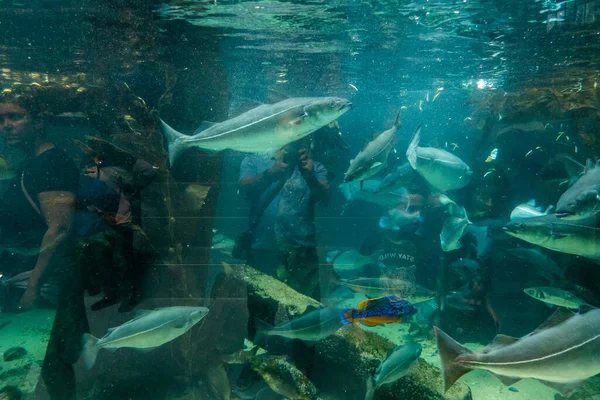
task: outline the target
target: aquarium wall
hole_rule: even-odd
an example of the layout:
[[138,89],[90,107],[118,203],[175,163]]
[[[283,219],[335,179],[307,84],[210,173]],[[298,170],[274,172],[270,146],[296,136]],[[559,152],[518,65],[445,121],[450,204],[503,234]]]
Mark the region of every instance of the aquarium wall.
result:
[[600,395],[600,318],[599,255],[600,171],[597,166],[600,122],[599,2],[595,0],[499,1],[481,0],[441,1],[147,1],[59,2],[50,0],[27,3],[4,1],[0,15],[0,399],[174,399],[324,399],[593,399]]

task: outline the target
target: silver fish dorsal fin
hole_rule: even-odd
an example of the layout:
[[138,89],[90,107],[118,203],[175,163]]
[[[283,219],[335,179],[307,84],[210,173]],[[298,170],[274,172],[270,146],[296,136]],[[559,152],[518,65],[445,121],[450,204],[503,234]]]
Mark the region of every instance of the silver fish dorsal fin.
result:
[[196,135],[201,132],[206,130],[216,124],[215,122],[207,121],[203,121],[193,134],[194,135]]
[[513,337],[507,335],[499,334],[498,335],[483,349],[483,353],[488,353],[493,350],[513,344],[521,339]]
[[566,321],[576,315],[575,313],[559,306],[555,312],[534,331],[526,336],[531,336],[553,327],[558,325]]
[[152,310],[136,310],[136,311],[135,315],[133,319],[138,319],[152,312]]
[[286,100],[290,98],[291,97],[286,94],[281,92],[273,89],[268,89],[268,94],[269,102],[272,104],[285,100]]

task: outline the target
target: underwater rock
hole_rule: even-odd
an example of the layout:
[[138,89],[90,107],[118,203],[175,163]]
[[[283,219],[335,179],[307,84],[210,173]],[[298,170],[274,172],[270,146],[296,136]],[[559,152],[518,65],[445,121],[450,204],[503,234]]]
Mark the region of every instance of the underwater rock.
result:
[[20,390],[17,388],[13,386],[6,386],[1,389],[0,390],[0,400],[21,400],[22,396]]
[[[370,330],[363,329],[353,325],[343,327],[334,334],[315,344],[315,355],[308,378],[316,388],[320,397],[336,399],[342,394],[345,400],[364,400],[367,378],[373,376],[377,367],[388,351],[396,347],[393,343]],[[282,314],[287,314],[289,320],[302,315],[309,306],[320,307],[320,303],[293,290],[283,283],[250,267],[238,265],[231,267],[235,278],[243,280],[247,287],[248,297],[248,307],[253,310],[260,319],[275,325],[287,321]],[[407,375],[388,388],[380,388],[376,393],[376,398],[390,400],[400,399],[405,400],[468,400],[472,399],[469,387],[460,381],[447,392],[443,394],[443,382],[441,370],[421,360]]]
[[27,351],[24,348],[20,347],[14,347],[9,349],[3,353],[3,360],[6,362],[17,360],[21,358],[26,355],[27,355]]
[[292,400],[312,400],[316,398],[316,389],[312,382],[297,368],[288,362],[284,356],[264,356],[252,358],[251,363],[252,368],[262,376],[272,390],[281,395]]

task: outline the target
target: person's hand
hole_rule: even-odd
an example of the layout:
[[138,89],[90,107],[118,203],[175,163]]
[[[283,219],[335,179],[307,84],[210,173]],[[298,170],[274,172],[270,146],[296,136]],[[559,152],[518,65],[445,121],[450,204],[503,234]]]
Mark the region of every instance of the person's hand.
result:
[[267,174],[270,179],[277,180],[281,178],[289,169],[289,164],[285,163],[281,159],[277,160],[276,160],[274,164],[267,170]]
[[308,149],[304,148],[303,148],[299,150],[299,158],[298,156],[299,166],[300,172],[304,174],[309,173],[313,173],[314,171],[314,165],[313,161],[308,152]]
[[19,303],[18,310],[21,311],[26,311],[34,308],[37,302],[38,298],[38,293],[36,289],[31,287],[31,284],[28,286]]

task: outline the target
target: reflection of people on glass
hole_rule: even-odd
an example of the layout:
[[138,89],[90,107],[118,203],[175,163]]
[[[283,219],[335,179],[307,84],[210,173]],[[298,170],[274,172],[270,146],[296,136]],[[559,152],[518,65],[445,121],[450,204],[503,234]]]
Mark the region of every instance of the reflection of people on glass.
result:
[[278,151],[271,157],[260,155],[249,155],[242,162],[240,169],[240,184],[247,194],[251,202],[250,224],[256,226],[252,230],[251,247],[248,264],[268,273],[276,276],[298,291],[315,298],[319,299],[319,265],[316,246],[314,215],[314,205],[324,199],[328,188],[327,171],[322,164],[313,160],[308,141],[299,141],[291,144]]
[[[39,304],[42,288],[52,274],[58,277],[61,288],[56,315],[42,372],[46,384],[52,399],[74,399],[74,377],[72,365],[76,360],[81,334],[87,327],[79,271],[69,261],[68,256],[70,248],[78,181],[78,171],[74,163],[65,152],[46,140],[46,134],[35,98],[26,93],[6,96],[0,100],[0,134],[6,149],[6,157],[15,164],[16,175],[0,202],[1,241],[9,241],[26,245],[36,244],[39,249],[33,257],[24,257],[13,264],[16,270],[7,272],[13,275],[25,271],[31,271],[26,288],[15,305],[22,312]],[[15,241],[15,237],[23,237],[23,241]]]

